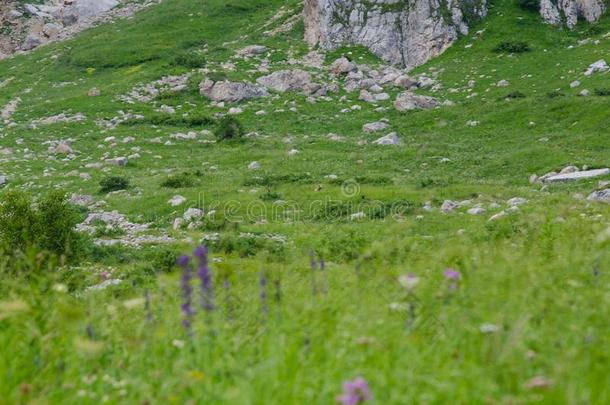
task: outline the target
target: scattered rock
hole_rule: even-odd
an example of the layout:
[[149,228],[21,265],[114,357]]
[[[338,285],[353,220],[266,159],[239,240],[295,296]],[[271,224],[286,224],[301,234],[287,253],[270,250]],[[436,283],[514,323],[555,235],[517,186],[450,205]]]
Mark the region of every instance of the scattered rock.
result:
[[235,102],[268,96],[268,93],[266,89],[246,82],[231,82],[227,81],[219,82],[214,82],[210,80],[204,80],[200,85],[200,94],[214,101],[221,102]]
[[347,74],[357,69],[355,64],[351,62],[345,57],[341,57],[333,62],[330,67],[330,72],[336,75],[340,75]]
[[183,219],[187,222],[191,222],[198,219],[202,218],[204,214],[203,210],[196,208],[188,208],[183,215]]
[[474,207],[470,209],[466,212],[470,215],[481,215],[486,213],[486,211],[484,208],[480,207]]
[[126,157],[116,157],[114,158],[106,159],[105,162],[110,165],[121,167],[127,166],[129,159]]
[[574,181],[593,178],[603,176],[610,174],[610,168],[599,169],[582,171],[560,174],[555,174],[547,177],[543,176],[544,177],[543,181],[547,183],[563,182]]
[[369,133],[381,131],[387,129],[389,125],[385,122],[380,121],[364,124],[362,128],[363,132]]
[[595,191],[588,196],[586,200],[592,201],[603,202],[609,204],[610,204],[610,188],[607,188],[607,189]]
[[292,70],[284,70],[278,71],[266,76],[261,77],[257,79],[257,83],[269,89],[277,92],[298,91],[303,91],[305,87],[311,83],[311,76],[308,72],[298,69]]
[[441,211],[446,214],[452,212],[458,208],[459,206],[458,204],[453,201],[449,200],[445,200],[441,206]]
[[243,57],[249,57],[254,56],[261,55],[267,52],[268,48],[266,46],[258,45],[250,45],[237,51],[237,55]]
[[179,206],[180,205],[186,202],[188,200],[184,197],[179,195],[177,195],[168,200],[168,204],[173,207]]
[[397,98],[394,104],[396,110],[401,111],[407,111],[419,109],[429,109],[434,108],[440,105],[440,102],[436,98],[428,96],[417,95],[413,93],[409,92],[402,92]]
[[602,59],[590,65],[589,66],[585,73],[585,76],[590,76],[594,73],[599,72],[605,72],[610,70],[610,68],[606,62],[606,61]]
[[396,132],[392,132],[392,133],[380,138],[373,142],[374,144],[381,145],[400,145],[401,143],[400,138],[399,138],[397,133]]
[[251,170],[257,170],[261,168],[261,164],[255,160],[248,165],[248,169]]

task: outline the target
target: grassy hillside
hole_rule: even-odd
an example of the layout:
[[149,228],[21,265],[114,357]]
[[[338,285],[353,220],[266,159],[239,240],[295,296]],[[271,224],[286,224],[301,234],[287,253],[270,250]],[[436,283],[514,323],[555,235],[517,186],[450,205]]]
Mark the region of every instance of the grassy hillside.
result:
[[[172,0],[140,12],[136,17],[91,29],[72,39],[0,63],[0,109],[12,100],[21,99],[13,116],[0,126],[0,149],[11,148],[13,153],[0,155],[0,174],[9,178],[0,193],[22,189],[37,196],[52,188],[92,196],[136,223],[151,223],[150,235],[171,235],[174,244],[141,247],[90,245],[79,266],[56,266],[50,271],[37,271],[36,251],[18,260],[4,258],[0,264],[0,403],[130,403],[329,404],[341,391],[343,381],[365,377],[378,404],[431,403],[609,403],[607,314],[610,309],[609,205],[584,199],[605,178],[555,185],[530,184],[528,178],[572,165],[599,168],[610,166],[610,97],[601,95],[610,89],[610,73],[583,75],[589,65],[602,58],[610,63],[610,18],[569,31],[544,25],[536,14],[520,10],[509,1],[495,0],[488,17],[444,54],[412,73],[436,74],[442,89],[419,91],[454,103],[434,110],[399,113],[389,101],[378,103],[386,112],[358,100],[358,92],[331,94],[331,100],[310,104],[302,94],[284,93],[238,105],[245,132],[257,133],[241,142],[214,142],[213,132],[221,114],[235,105],[218,108],[199,95],[198,84],[205,75],[253,81],[260,76],[257,59],[234,59],[235,51],[256,43],[270,48],[270,71],[298,67],[314,72],[318,80],[331,80],[326,72],[291,63],[307,54],[302,23],[274,36],[265,35],[300,11],[298,0]],[[182,327],[180,272],[173,265],[178,253],[190,253],[200,243],[210,245],[216,309],[198,312],[191,331]],[[161,94],[151,102],[127,103],[119,98],[138,86],[193,70],[186,92]],[[172,230],[173,220],[193,206],[217,213],[195,229]],[[359,46],[328,52],[325,65],[342,55],[377,67],[381,62]],[[109,175],[127,178],[132,186],[125,192],[103,194],[98,183]],[[525,41],[532,50],[517,55],[492,51],[503,41]],[[73,158],[51,154],[47,141],[72,139]],[[62,113],[85,115],[85,120],[42,125],[32,121]],[[88,164],[138,153],[125,167],[87,168]],[[362,124],[388,118],[390,127],[380,135],[363,133]],[[393,130],[401,136],[401,146],[376,146],[371,142]],[[498,221],[489,221],[516,196],[528,201]],[[98,122],[121,116],[121,112],[144,116],[107,129]],[[473,202],[448,215],[439,211],[445,199]],[[418,277],[419,285],[407,290],[397,279],[406,273]],[[109,278],[123,282],[99,291],[89,288]],[[197,140],[175,140],[169,135],[197,131]],[[100,231],[100,239],[121,238],[121,231]],[[465,213],[477,203],[488,211],[482,216]],[[187,203],[173,208],[167,201],[179,194]],[[166,180],[184,180],[177,189],[163,186]],[[162,105],[174,107],[176,114],[159,111]],[[310,252],[315,252],[316,269],[310,269]],[[221,67],[230,60],[236,67],[232,72]],[[261,170],[247,169],[252,161],[260,162]],[[329,139],[329,132],[343,136],[342,142]],[[92,87],[100,90],[100,97],[87,96]],[[393,100],[399,91],[388,87]],[[364,211],[366,218],[350,217]]]

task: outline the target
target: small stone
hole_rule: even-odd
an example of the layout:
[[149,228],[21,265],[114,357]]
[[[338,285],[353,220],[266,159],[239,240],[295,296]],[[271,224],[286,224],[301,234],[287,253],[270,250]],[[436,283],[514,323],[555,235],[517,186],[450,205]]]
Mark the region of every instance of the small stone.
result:
[[458,204],[453,201],[449,200],[445,200],[441,206],[441,211],[446,214],[452,212],[458,208],[459,206]]
[[183,215],[183,219],[188,222],[192,222],[193,220],[200,219],[204,214],[203,210],[196,208],[188,208]]
[[577,80],[572,82],[571,81],[570,86],[571,88],[575,88],[581,85],[581,82]]
[[251,170],[257,170],[261,168],[261,164],[255,160],[248,165],[248,169]]
[[175,218],[173,224],[172,223],[172,228],[175,230],[179,230],[184,224],[184,220],[181,218]]
[[501,80],[497,83],[497,87],[507,87],[509,86],[509,82],[506,80]]
[[127,157],[118,157],[114,158],[106,159],[105,162],[110,165],[121,167],[127,166],[128,162],[129,161]]
[[392,132],[392,133],[380,138],[373,142],[374,144],[381,145],[400,145],[401,143],[400,138],[399,138],[397,133],[396,132]]
[[333,62],[330,67],[330,72],[336,75],[346,74],[356,70],[356,65],[348,60],[347,58],[341,57]]
[[178,195],[177,195],[168,200],[168,204],[169,204],[173,207],[175,207],[180,205],[186,202],[186,198],[182,196]]
[[527,199],[519,197],[514,197],[516,198],[512,198],[507,201],[507,204],[512,207],[513,206],[518,206],[526,204],[528,201]]
[[607,188],[607,189],[595,191],[588,196],[586,200],[600,202],[610,204],[610,188]]
[[381,131],[387,129],[389,125],[388,124],[384,122],[378,121],[379,122],[375,122],[364,124],[362,130],[367,133],[371,133]]
[[296,149],[292,149],[288,152],[288,156],[294,156],[298,154],[300,152]]
[[91,97],[99,97],[101,95],[101,91],[97,88],[93,87],[95,88],[91,88],[88,92],[88,96]]
[[486,211],[484,208],[480,207],[475,207],[470,209],[466,212],[470,215],[481,215],[486,213]]

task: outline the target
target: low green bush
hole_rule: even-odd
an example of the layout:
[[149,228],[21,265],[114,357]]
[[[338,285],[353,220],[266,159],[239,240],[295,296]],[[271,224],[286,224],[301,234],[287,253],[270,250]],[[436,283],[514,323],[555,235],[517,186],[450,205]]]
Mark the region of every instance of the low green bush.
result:
[[71,260],[77,257],[82,253],[83,245],[83,238],[75,231],[75,227],[79,222],[80,216],[77,208],[70,204],[65,193],[59,190],[50,192],[35,202],[29,194],[21,191],[10,191],[0,196],[0,245],[4,251],[13,254],[26,251],[31,248],[37,248],[53,254],[65,260]]
[[105,178],[100,181],[100,192],[105,193],[122,190],[125,190],[129,188],[130,184],[129,180],[123,177],[119,176],[110,176]]
[[215,133],[216,138],[220,141],[238,140],[242,138],[244,134],[244,130],[242,124],[235,118],[231,116],[225,116],[219,123],[214,133]]
[[516,2],[519,7],[524,10],[538,12],[540,11],[540,0],[516,0]]
[[179,188],[186,188],[194,186],[194,181],[188,173],[183,173],[181,174],[171,176],[166,179],[161,183],[161,187],[178,189]]
[[595,89],[595,91],[594,91],[597,96],[610,96],[610,88],[597,88],[599,89]]
[[505,41],[498,44],[493,50],[494,52],[499,53],[522,53],[529,52],[531,49],[528,43],[521,41]]

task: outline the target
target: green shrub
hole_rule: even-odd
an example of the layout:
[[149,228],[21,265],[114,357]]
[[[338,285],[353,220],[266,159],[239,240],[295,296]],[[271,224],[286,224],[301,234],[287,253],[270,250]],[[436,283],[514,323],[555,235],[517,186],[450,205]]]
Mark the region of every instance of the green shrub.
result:
[[529,11],[539,12],[540,10],[540,0],[516,0],[517,4],[521,9]]
[[548,98],[557,98],[564,97],[565,95],[565,94],[559,91],[555,90],[548,92],[547,95]]
[[238,140],[242,138],[244,134],[243,126],[237,119],[231,116],[225,116],[219,123],[215,131],[215,135],[217,139],[221,141],[234,140]]
[[117,176],[110,176],[105,178],[100,181],[100,192],[105,193],[122,190],[125,190],[129,188],[130,184],[129,180],[123,177]]
[[531,49],[528,43],[520,41],[505,41],[498,44],[493,50],[494,52],[499,53],[522,53],[530,51]]
[[172,65],[179,66],[191,69],[201,68],[206,64],[206,60],[204,56],[200,53],[196,51],[185,51],[177,55],[176,55],[172,61]]
[[594,91],[597,96],[610,96],[610,88],[597,88],[599,89],[595,89],[595,91]]
[[175,188],[173,189],[191,187],[194,185],[194,181],[188,173],[182,173],[182,174],[171,176],[166,179],[161,183],[161,187],[168,188]]
[[525,94],[519,91],[514,91],[509,93],[500,99],[506,100],[519,99],[524,98],[527,96]]
[[69,260],[78,256],[82,250],[82,237],[75,231],[75,227],[79,222],[79,211],[69,203],[64,191],[55,190],[50,192],[35,203],[30,195],[20,191],[11,191],[4,194],[0,200],[0,245],[9,252],[23,252],[32,247],[44,250],[64,259]]

